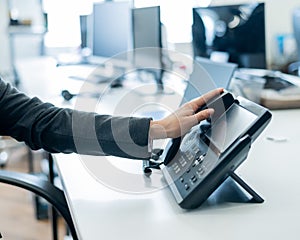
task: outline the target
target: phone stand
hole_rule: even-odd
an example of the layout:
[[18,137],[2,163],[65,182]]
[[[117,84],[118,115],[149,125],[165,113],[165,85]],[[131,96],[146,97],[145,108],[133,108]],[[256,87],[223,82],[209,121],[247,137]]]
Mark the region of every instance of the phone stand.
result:
[[[201,207],[205,208],[215,206],[219,206],[230,203],[262,203],[264,200],[256,193],[251,189],[254,193],[255,194],[251,194],[235,180],[230,176],[208,197],[208,198],[203,204]],[[247,187],[249,188],[249,187],[246,183]],[[241,177],[236,176],[239,178]]]
[[240,186],[248,193],[252,196],[252,202],[259,203],[263,203],[264,201],[264,199],[259,195],[245,182],[235,173],[233,172],[231,172],[229,176]]

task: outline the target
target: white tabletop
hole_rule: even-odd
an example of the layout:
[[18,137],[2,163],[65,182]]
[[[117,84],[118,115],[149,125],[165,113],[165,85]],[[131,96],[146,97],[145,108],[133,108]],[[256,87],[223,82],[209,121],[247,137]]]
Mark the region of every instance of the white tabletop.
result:
[[[170,191],[166,186],[160,171],[154,171],[150,178],[143,175],[141,161],[111,157],[103,157],[81,156],[74,154],[58,154],[54,155],[76,228],[80,239],[88,240],[109,239],[196,239],[215,240],[225,239],[242,240],[265,239],[279,240],[286,239],[293,240],[300,239],[299,225],[300,209],[300,170],[300,130],[299,126],[300,110],[289,110],[273,111],[273,117],[269,125],[252,146],[247,160],[238,168],[237,173],[266,200],[262,204],[222,202],[224,203],[205,202],[200,208],[190,211],[183,210],[176,203]],[[44,68],[40,68],[29,70],[24,64],[20,71],[30,72],[28,83],[34,80],[39,81],[39,76],[49,72],[47,85],[40,84],[48,94],[44,99],[49,99],[49,87],[53,88],[53,100],[59,104],[65,104],[60,95],[60,91],[65,85],[70,87],[70,83],[62,76],[55,70],[55,66],[47,63]],[[96,110],[101,109],[100,113],[128,114],[123,106],[118,104],[111,108],[111,102],[126,102],[135,103],[127,94],[119,94],[117,90],[111,90],[101,101],[96,103]],[[139,104],[153,101],[153,96],[143,95],[143,88],[138,88],[129,96],[134,96],[139,99]],[[177,104],[173,95],[159,97],[161,101],[169,103],[170,110]],[[70,90],[75,92],[82,88],[80,82],[72,81]],[[132,108],[130,113],[142,113],[148,106],[142,104],[146,108],[138,109]],[[62,79],[60,84],[53,85],[51,79]],[[39,92],[42,99],[44,92]],[[69,105],[74,107],[74,100]]]
[[[248,158],[238,170],[238,174],[264,198],[265,202],[261,204],[241,203],[228,203],[214,204],[210,202],[205,204],[196,210],[188,211],[181,209],[176,203],[170,191],[165,187],[160,171],[155,172],[149,179],[142,174],[141,162],[111,157],[81,157],[75,154],[69,155],[60,154],[55,155],[56,161],[79,236],[84,240],[99,239],[180,239],[184,238],[211,239],[290,239],[299,239],[300,195],[300,176],[299,172],[300,166],[299,156],[300,152],[300,130],[297,126],[300,118],[300,110],[285,110],[283,111],[274,111],[271,123],[253,145]],[[99,170],[102,168],[106,169],[109,162],[122,172],[133,173],[136,182],[130,182],[132,175],[128,174],[129,189],[123,190],[122,183],[127,180],[123,175],[113,172],[110,179],[110,172]],[[133,193],[135,188],[138,193]]]

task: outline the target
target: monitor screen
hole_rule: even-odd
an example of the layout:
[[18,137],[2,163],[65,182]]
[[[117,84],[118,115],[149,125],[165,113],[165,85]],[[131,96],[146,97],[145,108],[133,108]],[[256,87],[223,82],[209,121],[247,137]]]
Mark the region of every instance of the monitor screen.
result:
[[133,44],[134,48],[149,47],[161,47],[161,34],[160,11],[160,6],[152,6],[154,7],[136,8],[132,8],[133,31]]
[[237,65],[233,63],[221,63],[212,61],[206,58],[200,57],[196,57],[194,64],[193,71],[190,76],[186,86],[182,100],[181,105],[210,91],[216,88],[222,88],[226,89],[228,88]]
[[139,50],[135,50],[134,55],[134,63],[136,67],[157,69],[161,69],[161,49],[162,45],[161,38],[160,6],[152,6],[154,7],[134,8],[132,10],[132,22],[133,44],[133,48]]
[[224,58],[224,54],[228,54],[228,61],[236,63],[241,67],[260,68],[266,68],[265,39],[265,12],[264,3],[250,3],[252,4],[247,4],[216,6],[212,6],[204,8],[193,8],[193,24],[192,28],[194,56],[200,56],[209,58],[217,55],[214,53],[224,53],[222,58]]
[[95,3],[93,9],[92,48],[92,52],[93,56],[107,57],[111,57],[124,52],[131,48],[130,45],[131,26],[130,3],[128,2],[116,2],[111,1],[105,2]]

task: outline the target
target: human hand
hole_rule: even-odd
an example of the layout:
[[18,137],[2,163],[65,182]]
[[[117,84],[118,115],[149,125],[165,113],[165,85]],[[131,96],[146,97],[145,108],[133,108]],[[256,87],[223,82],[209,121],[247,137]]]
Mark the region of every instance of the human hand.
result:
[[151,121],[150,126],[150,138],[153,139],[176,138],[182,136],[190,130],[194,126],[204,120],[208,118],[214,113],[214,109],[210,108],[197,112],[198,109],[211,99],[219,95],[224,91],[222,87],[217,89],[213,90],[198,98],[196,98],[187,103],[183,105],[173,113],[162,119],[161,120]]

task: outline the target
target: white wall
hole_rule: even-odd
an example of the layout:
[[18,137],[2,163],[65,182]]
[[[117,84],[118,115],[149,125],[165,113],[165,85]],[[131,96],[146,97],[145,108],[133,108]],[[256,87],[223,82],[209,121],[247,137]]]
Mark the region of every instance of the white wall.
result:
[[8,44],[7,31],[8,19],[8,15],[6,1],[0,1],[0,47],[0,73],[8,71],[10,67],[10,61]]
[[[9,1],[11,6],[17,8],[19,11],[19,15],[20,19],[29,19],[32,21],[32,25],[39,25],[43,24],[43,19],[40,6],[40,0],[0,0],[0,5],[0,66],[0,73],[5,73],[11,70],[10,55],[9,46],[10,48],[10,42],[8,36],[9,12],[8,5],[8,1]],[[36,36],[19,36],[15,39],[15,43],[13,46],[15,51],[18,56],[24,57],[38,54],[40,45],[39,44],[41,39]]]

